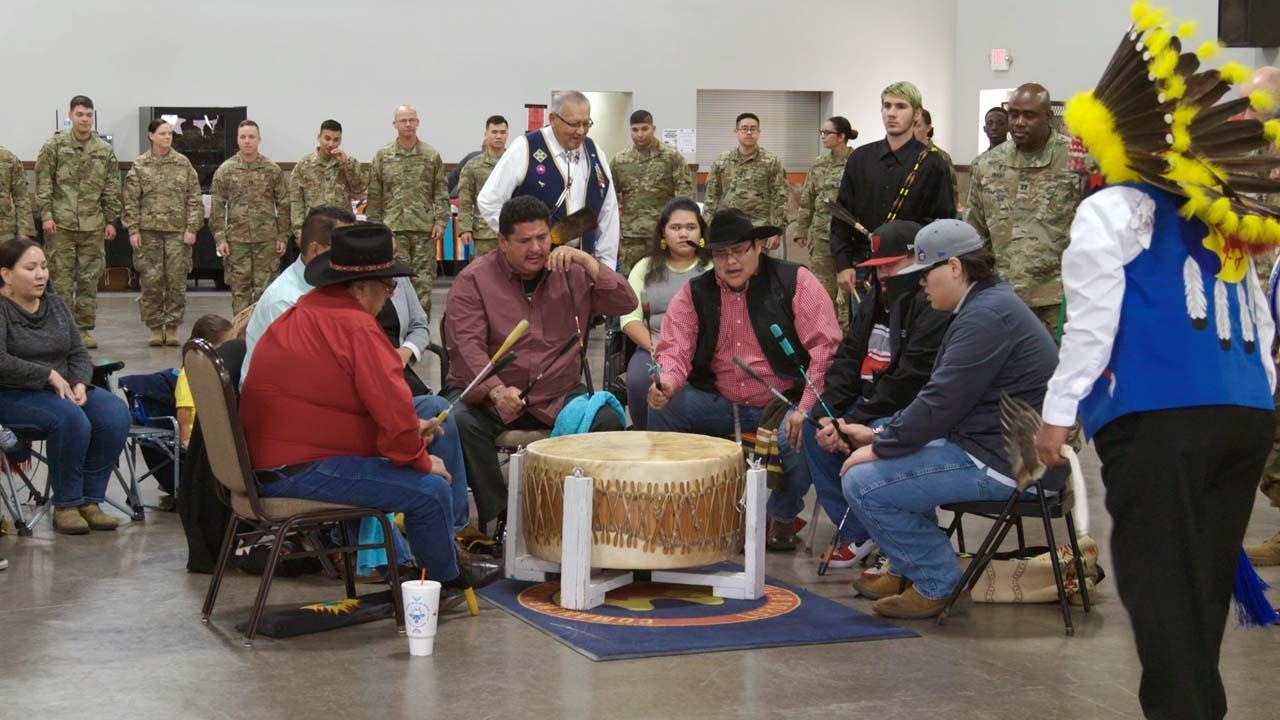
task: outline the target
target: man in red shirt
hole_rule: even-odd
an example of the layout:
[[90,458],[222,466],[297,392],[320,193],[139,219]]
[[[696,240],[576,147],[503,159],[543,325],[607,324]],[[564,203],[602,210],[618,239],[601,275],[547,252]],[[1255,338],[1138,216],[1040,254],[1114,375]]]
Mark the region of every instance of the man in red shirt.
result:
[[[729,435],[735,431],[733,407],[737,406],[742,431],[755,431],[764,408],[773,398],[767,387],[733,364],[737,357],[770,385],[786,394],[805,414],[819,402],[814,389],[807,389],[798,367],[803,364],[819,393],[841,336],[831,298],[809,269],[764,255],[760,241],[782,232],[777,227],[753,227],[750,219],[736,208],[717,212],[707,231],[715,269],[690,281],[674,297],[663,320],[655,361],[662,368],[661,383],[649,386],[650,430]],[[779,445],[786,482],[799,482],[805,470],[803,457],[798,454],[803,415],[791,412],[780,429]],[[793,550],[801,521],[783,513],[771,497],[768,545],[773,550]],[[796,353],[788,358],[771,331],[778,326]]]
[[[557,358],[556,353],[581,325],[584,333],[593,314],[622,315],[634,309],[639,301],[626,279],[582,250],[567,246],[551,247],[548,220],[550,212],[542,201],[532,196],[518,196],[505,202],[499,218],[498,250],[472,261],[456,278],[447,299],[446,332],[450,358],[449,388],[463,388],[473,379],[520,320],[527,320],[530,328],[516,346],[517,360],[472,389],[454,414],[461,439],[467,474],[474,494],[481,528],[506,510],[506,490],[494,447],[496,436],[509,429],[551,429],[566,402],[587,392],[581,382],[582,354],[572,350]],[[606,404],[594,417],[589,431],[623,430],[622,418]],[[521,399],[522,390],[540,373],[544,373],[528,395]]]
[[436,432],[435,421],[418,419],[400,361],[374,317],[397,287],[394,278],[412,275],[412,269],[393,261],[392,231],[378,223],[360,223],[333,230],[330,252],[307,263],[304,279],[315,288],[270,325],[255,349],[253,367],[242,388],[240,414],[252,463],[257,471],[260,494],[265,497],[291,497],[375,507],[388,512],[403,512],[409,545],[418,564],[426,568],[430,577],[455,590],[481,584],[465,567],[460,570],[451,529],[451,478],[441,458],[427,454],[430,440]]

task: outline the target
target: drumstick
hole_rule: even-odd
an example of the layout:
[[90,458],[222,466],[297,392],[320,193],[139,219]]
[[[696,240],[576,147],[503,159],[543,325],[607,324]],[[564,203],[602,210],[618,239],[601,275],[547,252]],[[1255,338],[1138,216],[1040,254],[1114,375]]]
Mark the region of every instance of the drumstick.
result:
[[546,371],[570,349],[576,345],[579,339],[577,333],[575,333],[568,338],[556,352],[551,360],[538,374],[535,378],[529,382],[520,394],[522,401],[528,394],[537,382],[542,378]]
[[773,386],[766,381],[762,376],[747,365],[740,358],[735,356],[732,362],[754,379],[764,385],[771,394],[784,403],[791,409],[801,414],[805,421],[806,421],[816,429],[822,429],[821,424],[815,419],[811,417],[805,412],[801,411],[799,407]]
[[449,403],[447,407],[436,416],[435,420],[437,428],[445,420],[456,405],[482,378],[493,375],[513,362],[518,358],[518,353],[509,352],[496,362],[487,364],[481,374],[476,377],[456,398]]
[[528,320],[522,319],[510,332],[504,341],[477,375],[464,389],[462,393],[444,410],[436,417],[437,423],[442,423],[459,400],[468,393],[484,378],[494,371],[496,365],[517,341],[527,333],[529,325]]
[[573,309],[573,314],[575,325],[580,342],[581,354],[581,361],[589,395],[594,394],[594,389],[587,357],[586,336],[583,332],[578,310],[575,300],[573,286],[571,278],[572,274],[572,267],[566,270],[564,275],[569,297],[569,302]]
[[769,330],[778,341],[786,356],[791,359],[798,369],[806,385],[815,395],[828,417],[834,418],[836,417],[811,381],[804,366],[800,363],[790,342],[786,337],[778,324],[772,324]]
[[831,540],[823,554],[818,567],[817,574],[823,577],[829,566],[831,557],[839,543],[839,539],[847,521],[849,514],[849,509],[847,508]]
[[662,370],[661,366],[656,359],[656,340],[651,325],[650,313],[651,309],[649,303],[645,302],[642,307],[645,326],[649,336],[650,342],[650,353],[651,359],[647,369],[655,385],[661,387],[661,374]]

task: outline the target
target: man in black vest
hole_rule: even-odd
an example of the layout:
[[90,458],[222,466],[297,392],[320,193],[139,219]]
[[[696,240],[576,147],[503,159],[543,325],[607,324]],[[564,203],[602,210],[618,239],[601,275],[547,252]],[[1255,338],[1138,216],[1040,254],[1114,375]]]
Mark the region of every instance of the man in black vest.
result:
[[[840,338],[834,305],[818,280],[807,268],[764,255],[760,242],[781,232],[776,226],[753,227],[750,219],[738,209],[719,211],[709,224],[708,241],[716,267],[685,284],[669,304],[654,357],[661,370],[661,380],[649,388],[649,429],[725,436],[735,433],[735,405],[741,431],[754,431],[771,396],[768,385],[785,393],[804,413],[817,404],[823,381]],[[803,473],[803,458],[790,449],[798,447],[803,417],[790,411],[778,436],[785,479]],[[770,513],[769,544],[774,549],[795,549],[797,525],[790,519]],[[777,326],[795,353],[789,356],[772,330]],[[737,357],[765,381],[756,380],[733,363]],[[815,387],[807,388],[799,368],[806,368]]]

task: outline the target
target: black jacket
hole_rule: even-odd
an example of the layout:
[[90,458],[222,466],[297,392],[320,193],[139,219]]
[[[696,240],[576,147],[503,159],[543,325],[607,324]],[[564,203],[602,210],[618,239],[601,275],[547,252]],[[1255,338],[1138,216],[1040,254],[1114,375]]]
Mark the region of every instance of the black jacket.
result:
[[947,329],[929,381],[907,408],[896,415],[874,440],[874,452],[881,458],[902,457],[939,438],[946,438],[1002,474],[1011,476],[1000,416],[1000,400],[1003,393],[1022,400],[1034,408],[1041,407],[1048,382],[1057,366],[1057,348],[1044,326],[1004,281],[973,286]]
[[[833,412],[854,423],[865,424],[875,419],[892,416],[906,407],[927,383],[951,315],[932,309],[922,289],[904,293],[894,301],[889,301],[881,292],[878,283],[873,282],[869,291],[858,306],[827,373],[823,396]],[[889,312],[891,363],[869,383],[861,379],[861,368],[877,316],[885,302],[891,302]],[[915,281],[919,276],[912,275],[903,280]]]

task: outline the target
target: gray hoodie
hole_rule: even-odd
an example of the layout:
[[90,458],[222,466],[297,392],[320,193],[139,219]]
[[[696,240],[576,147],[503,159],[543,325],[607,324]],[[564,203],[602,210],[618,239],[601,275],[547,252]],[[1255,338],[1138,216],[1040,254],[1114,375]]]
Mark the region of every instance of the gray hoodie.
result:
[[78,328],[63,301],[47,289],[35,314],[29,314],[7,298],[0,297],[0,389],[15,389],[41,390],[47,388],[50,370],[55,370],[72,386],[81,383],[88,385],[92,379],[93,366],[90,355],[81,342]]

